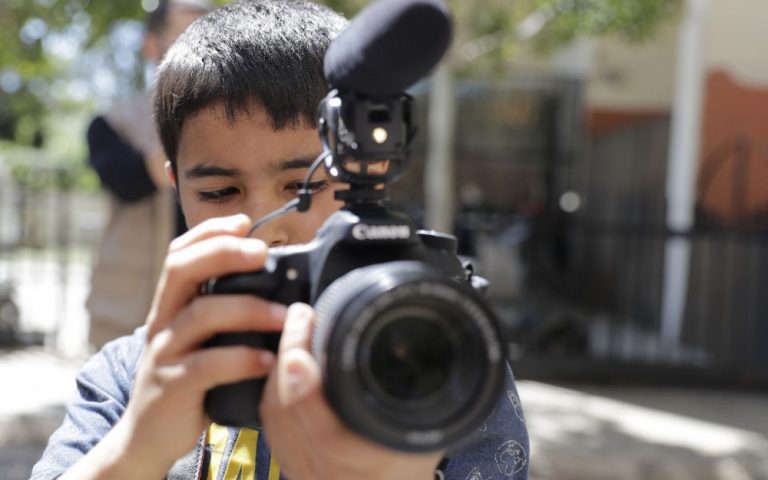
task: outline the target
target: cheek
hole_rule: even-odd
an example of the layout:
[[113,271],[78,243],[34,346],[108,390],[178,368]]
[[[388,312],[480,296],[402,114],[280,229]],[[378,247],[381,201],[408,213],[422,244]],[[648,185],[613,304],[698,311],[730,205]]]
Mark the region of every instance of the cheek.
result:
[[317,208],[318,216],[322,218],[322,222],[333,213],[341,209],[344,205],[344,203],[334,199],[334,192],[337,190],[346,188],[346,186],[335,186],[329,189],[322,197],[318,199],[317,204],[311,208]]
[[210,216],[201,208],[188,201],[182,200],[182,210],[187,228],[190,229],[196,226],[201,223]]
[[184,215],[186,226],[190,229],[210,218],[221,217],[230,215],[222,206],[200,201],[196,194],[190,190],[184,191],[183,189],[179,197],[182,211]]
[[298,238],[298,243],[305,243],[311,240],[315,235],[317,231],[329,217],[343,206],[343,202],[334,200],[332,192],[326,192],[325,194],[314,199],[310,210],[304,214],[293,214],[295,221],[295,232],[299,233]]

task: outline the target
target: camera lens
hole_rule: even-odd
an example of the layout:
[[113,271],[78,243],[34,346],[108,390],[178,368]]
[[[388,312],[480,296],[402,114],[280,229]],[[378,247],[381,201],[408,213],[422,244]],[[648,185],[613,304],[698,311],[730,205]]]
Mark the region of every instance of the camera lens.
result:
[[399,261],[373,265],[350,271],[329,285],[315,304],[316,320],[312,348],[323,369],[325,393],[331,405],[348,426],[364,436],[396,449],[407,451],[426,451],[444,448],[472,433],[488,417],[500,396],[505,374],[505,350],[499,325],[490,311],[468,286],[438,273],[424,263],[415,261]]
[[456,339],[446,331],[446,324],[435,317],[432,311],[410,307],[389,313],[393,318],[378,321],[381,325],[377,332],[373,332],[369,359],[363,359],[363,363],[367,368],[372,387],[380,389],[383,394],[388,396],[395,402],[408,402],[424,400],[444,389],[448,383],[455,359]]

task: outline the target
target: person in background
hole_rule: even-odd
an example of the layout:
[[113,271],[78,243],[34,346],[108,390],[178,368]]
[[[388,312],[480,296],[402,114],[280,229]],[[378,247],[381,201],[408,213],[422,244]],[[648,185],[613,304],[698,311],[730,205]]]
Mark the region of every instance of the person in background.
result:
[[[149,310],[155,286],[170,241],[185,230],[164,166],[166,159],[152,121],[151,91],[147,90],[134,96],[127,101],[117,103],[107,112],[94,118],[87,132],[89,161],[110,196],[110,217],[102,238],[92,274],[91,289],[86,305],[90,319],[89,343],[98,350],[108,341],[130,333],[143,323]],[[197,18],[211,9],[208,0],[163,0],[148,16],[143,51],[146,60],[157,66],[178,36]]]

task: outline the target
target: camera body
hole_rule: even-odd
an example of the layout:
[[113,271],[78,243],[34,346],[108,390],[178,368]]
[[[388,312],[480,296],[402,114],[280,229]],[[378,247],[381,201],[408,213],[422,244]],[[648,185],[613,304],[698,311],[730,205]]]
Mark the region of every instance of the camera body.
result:
[[[288,305],[296,301],[314,305],[316,316],[311,351],[321,366],[326,397],[341,419],[357,433],[394,448],[409,451],[434,450],[457,442],[484,421],[500,395],[505,373],[506,352],[499,323],[479,296],[485,282],[464,266],[456,255],[456,239],[449,235],[415,230],[409,218],[376,204],[353,205],[333,214],[308,244],[271,248],[262,271],[231,275],[211,280],[205,288],[208,294],[251,294]],[[258,407],[265,379],[254,379],[215,388],[206,395],[206,409],[213,421],[221,424],[259,428]],[[243,332],[217,335],[206,346],[242,344],[277,351],[280,334]]]

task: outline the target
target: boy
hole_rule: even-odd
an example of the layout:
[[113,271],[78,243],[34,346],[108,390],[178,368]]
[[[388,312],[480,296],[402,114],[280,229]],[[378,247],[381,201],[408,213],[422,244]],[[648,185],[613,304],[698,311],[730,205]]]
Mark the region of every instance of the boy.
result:
[[[308,305],[295,304],[289,308],[247,295],[198,296],[200,283],[227,273],[253,271],[262,267],[267,247],[309,241],[323,221],[341,205],[332,196],[339,186],[329,182],[320,171],[310,212],[284,216],[258,229],[259,240],[242,238],[254,220],[293,199],[310,162],[322,151],[315,127],[315,110],[326,89],[322,73],[322,57],[331,39],[345,26],[342,18],[326,9],[304,1],[254,0],[227,5],[196,21],[168,52],[157,84],[156,121],[169,162],[168,168],[190,231],[172,242],[145,329],[108,345],[85,366],[78,379],[79,396],[69,407],[64,424],[52,437],[44,456],[33,472],[33,478],[86,478],[277,478],[279,474],[291,479],[429,479],[441,474],[448,478],[527,478],[527,437],[511,373],[500,405],[476,435],[457,451],[408,454],[383,448],[347,430],[323,398],[319,367],[308,351],[314,313]],[[264,425],[262,432],[209,425],[203,407],[204,393],[213,386],[268,375],[260,410]],[[278,355],[243,347],[199,349],[200,344],[215,333],[241,330],[283,331]],[[435,472],[443,455],[450,457],[447,466]]]

